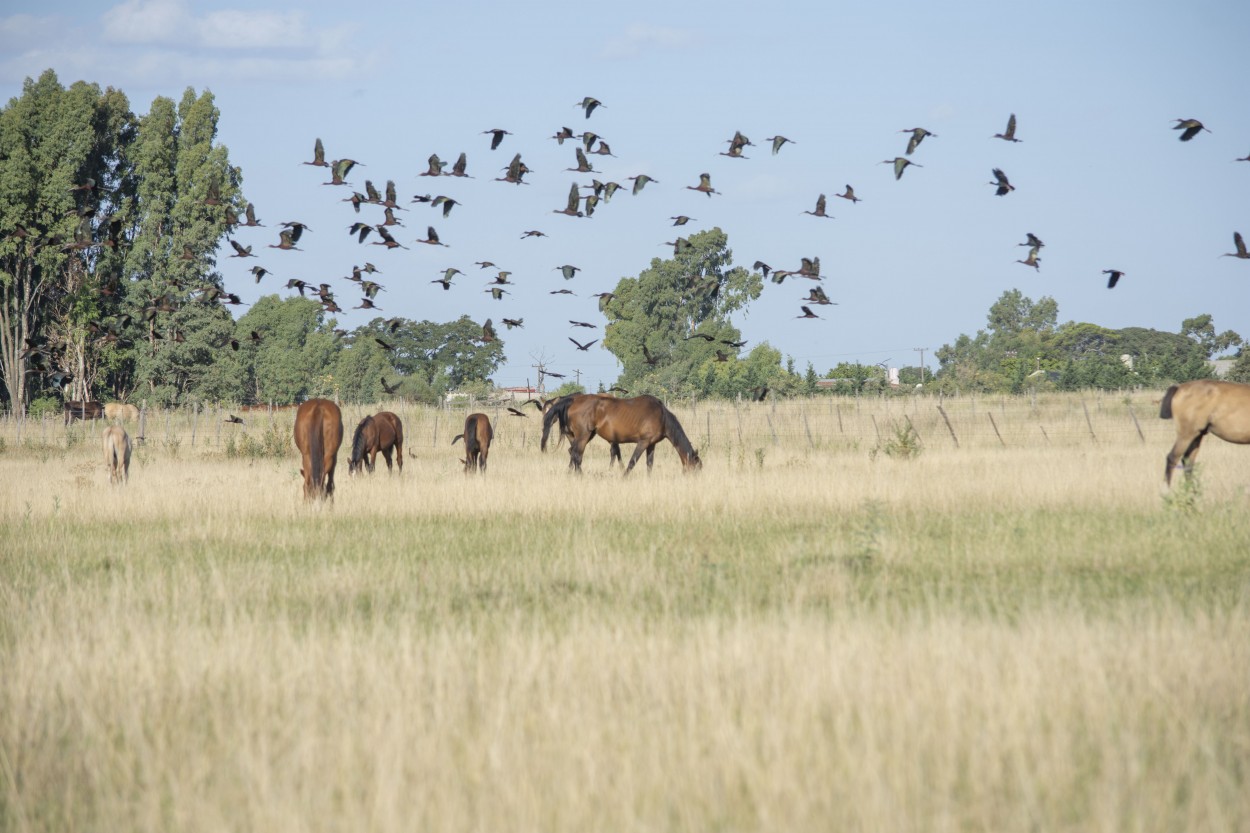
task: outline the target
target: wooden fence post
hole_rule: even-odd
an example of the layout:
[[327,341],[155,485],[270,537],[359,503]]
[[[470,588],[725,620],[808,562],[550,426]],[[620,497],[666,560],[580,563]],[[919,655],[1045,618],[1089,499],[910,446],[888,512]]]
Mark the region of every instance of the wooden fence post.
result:
[[1145,444],[1146,440],[1138,422],[1138,420],[1132,407],[1131,403],[1127,405],[1128,412],[1133,422],[1142,443]]
[[937,406],[938,411],[942,417],[955,445],[956,448],[959,448],[959,442],[957,436],[945,411],[940,402]]
[[987,411],[987,415],[1001,446],[1005,447],[1005,443],[997,426],[992,413]]

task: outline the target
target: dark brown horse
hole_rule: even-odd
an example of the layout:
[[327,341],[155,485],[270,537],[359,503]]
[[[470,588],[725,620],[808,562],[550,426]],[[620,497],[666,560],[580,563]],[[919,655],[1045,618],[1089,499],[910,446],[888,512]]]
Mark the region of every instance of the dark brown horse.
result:
[[[540,447],[546,453],[549,434],[552,426],[558,422],[560,429],[560,436],[572,442],[573,436],[570,426],[570,412],[580,420],[582,410],[594,407],[595,401],[599,398],[617,398],[607,394],[571,394],[546,402],[543,419],[543,430]],[[623,463],[619,442],[610,444],[610,468],[615,463]]]
[[580,408],[575,413],[571,405],[568,411],[568,428],[573,437],[570,443],[570,466],[580,472],[583,453],[586,446],[593,437],[600,436],[610,443],[635,442],[636,446],[624,474],[630,472],[645,451],[648,469],[652,469],[655,446],[663,439],[668,439],[676,449],[686,471],[703,467],[699,455],[690,442],[676,417],[656,397],[645,395],[626,399],[599,396],[591,406]]
[[466,418],[464,433],[456,436],[451,441],[453,445],[463,437],[466,449],[466,457],[463,461],[466,474],[472,472],[475,468],[484,474],[486,470],[489,450],[493,437],[493,429],[487,416],[482,413],[473,413]]
[[1250,444],[1250,385],[1214,380],[1196,380],[1169,387],[1162,400],[1160,415],[1162,419],[1176,419],[1177,438],[1166,458],[1165,469],[1165,482],[1170,484],[1172,469],[1180,467],[1190,476],[1192,464],[1204,436],[1209,432],[1231,443]]
[[302,456],[302,473],[304,481],[304,494],[306,499],[323,498],[332,498],[334,490],[334,472],[343,434],[341,411],[335,403],[324,399],[312,399],[300,404],[296,416],[294,430],[295,442]]
[[392,453],[397,454],[399,471],[402,475],[403,463],[403,431],[401,419],[392,412],[384,411],[372,416],[366,416],[359,424],[353,436],[351,452],[349,459],[349,476],[363,469],[370,473],[374,471],[377,456],[380,452],[384,458],[389,472],[392,468]]

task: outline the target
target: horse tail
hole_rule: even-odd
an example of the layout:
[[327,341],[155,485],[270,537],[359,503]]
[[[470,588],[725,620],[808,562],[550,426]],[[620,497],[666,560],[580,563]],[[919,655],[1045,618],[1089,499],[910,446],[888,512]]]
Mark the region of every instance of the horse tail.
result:
[[463,436],[467,454],[469,459],[473,459],[474,455],[480,451],[480,433],[481,427],[479,423],[479,415],[473,414],[466,419],[465,430]]
[[1161,419],[1169,419],[1173,418],[1172,405],[1173,398],[1179,386],[1174,384],[1167,389],[1162,401],[1159,415]]
[[[461,440],[465,435],[463,434],[459,434],[452,438],[451,444],[453,445],[457,442]],[[467,446],[467,439],[466,444]]]
[[543,417],[543,431],[540,446],[542,452],[546,452],[550,429],[555,422],[559,422],[562,436],[567,433],[568,419],[567,412],[572,400],[571,395],[559,399],[549,407]]
[[363,457],[367,450],[366,445],[365,429],[372,423],[372,416],[366,416],[358,425],[353,436],[352,447],[349,463],[355,463],[360,461]]
[[324,448],[323,425],[326,416],[318,411],[315,412],[317,417],[309,427],[308,447],[309,463],[309,476],[314,486],[314,492],[319,496],[324,495]]

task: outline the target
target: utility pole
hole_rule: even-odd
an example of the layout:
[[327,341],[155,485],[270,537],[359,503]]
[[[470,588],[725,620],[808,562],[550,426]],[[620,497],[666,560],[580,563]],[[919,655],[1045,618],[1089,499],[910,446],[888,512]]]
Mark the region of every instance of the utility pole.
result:
[[580,387],[580,376],[581,372],[579,368],[574,370],[576,384]]
[[923,386],[925,379],[925,373],[924,354],[927,348],[919,347],[921,348],[912,348],[920,354],[920,382]]

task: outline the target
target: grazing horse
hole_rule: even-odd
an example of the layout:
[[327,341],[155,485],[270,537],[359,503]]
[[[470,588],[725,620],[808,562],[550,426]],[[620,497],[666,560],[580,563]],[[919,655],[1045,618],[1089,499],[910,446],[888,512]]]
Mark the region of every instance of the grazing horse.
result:
[[64,424],[68,425],[75,420],[89,420],[102,419],[104,415],[104,406],[100,401],[85,400],[81,401],[69,400],[63,403],[64,419]]
[[482,473],[486,472],[489,450],[493,437],[493,429],[487,416],[482,413],[473,413],[466,418],[464,433],[456,436],[451,441],[453,445],[463,437],[466,449],[466,457],[463,461],[466,474],[471,472],[476,468]]
[[103,431],[103,448],[106,465],[109,471],[110,484],[128,483],[128,472],[132,449],[131,441],[126,431],[119,425],[111,425]]
[[332,498],[334,490],[334,472],[343,434],[341,411],[335,403],[325,399],[311,399],[301,404],[297,411],[294,429],[294,440],[302,456],[301,473],[304,479],[304,495],[306,499],[323,498]]
[[[548,438],[552,425],[559,422],[561,438],[567,438],[571,443],[574,437],[569,427],[570,412],[579,419],[582,409],[593,408],[595,401],[599,398],[616,399],[608,394],[571,394],[549,401],[546,405],[543,420],[543,430],[540,448],[544,453],[547,448]],[[610,446],[609,468],[615,463],[623,463],[619,443],[612,442]]]
[[1209,432],[1226,441],[1239,444],[1250,444],[1250,385],[1214,380],[1196,380],[1168,387],[1161,404],[1160,419],[1175,419],[1177,431],[1176,441],[1165,459],[1165,483],[1170,484],[1173,468],[1182,467],[1188,477],[1192,471],[1191,466],[1204,436]]
[[635,442],[636,447],[625,469],[625,475],[631,471],[642,454],[646,453],[648,471],[653,467],[654,449],[661,439],[667,439],[675,446],[685,471],[702,468],[702,462],[675,416],[656,397],[645,395],[626,399],[599,397],[591,407],[580,408],[575,414],[571,405],[568,410],[568,427],[573,436],[570,446],[570,466],[580,472],[583,452],[589,441],[597,435],[612,443]]
[[392,452],[397,454],[399,471],[402,475],[403,463],[403,431],[401,419],[392,412],[382,411],[375,415],[365,417],[359,424],[353,436],[351,454],[349,460],[349,477],[364,468],[371,474],[374,470],[377,456],[379,452],[383,455],[389,472],[392,468]]

